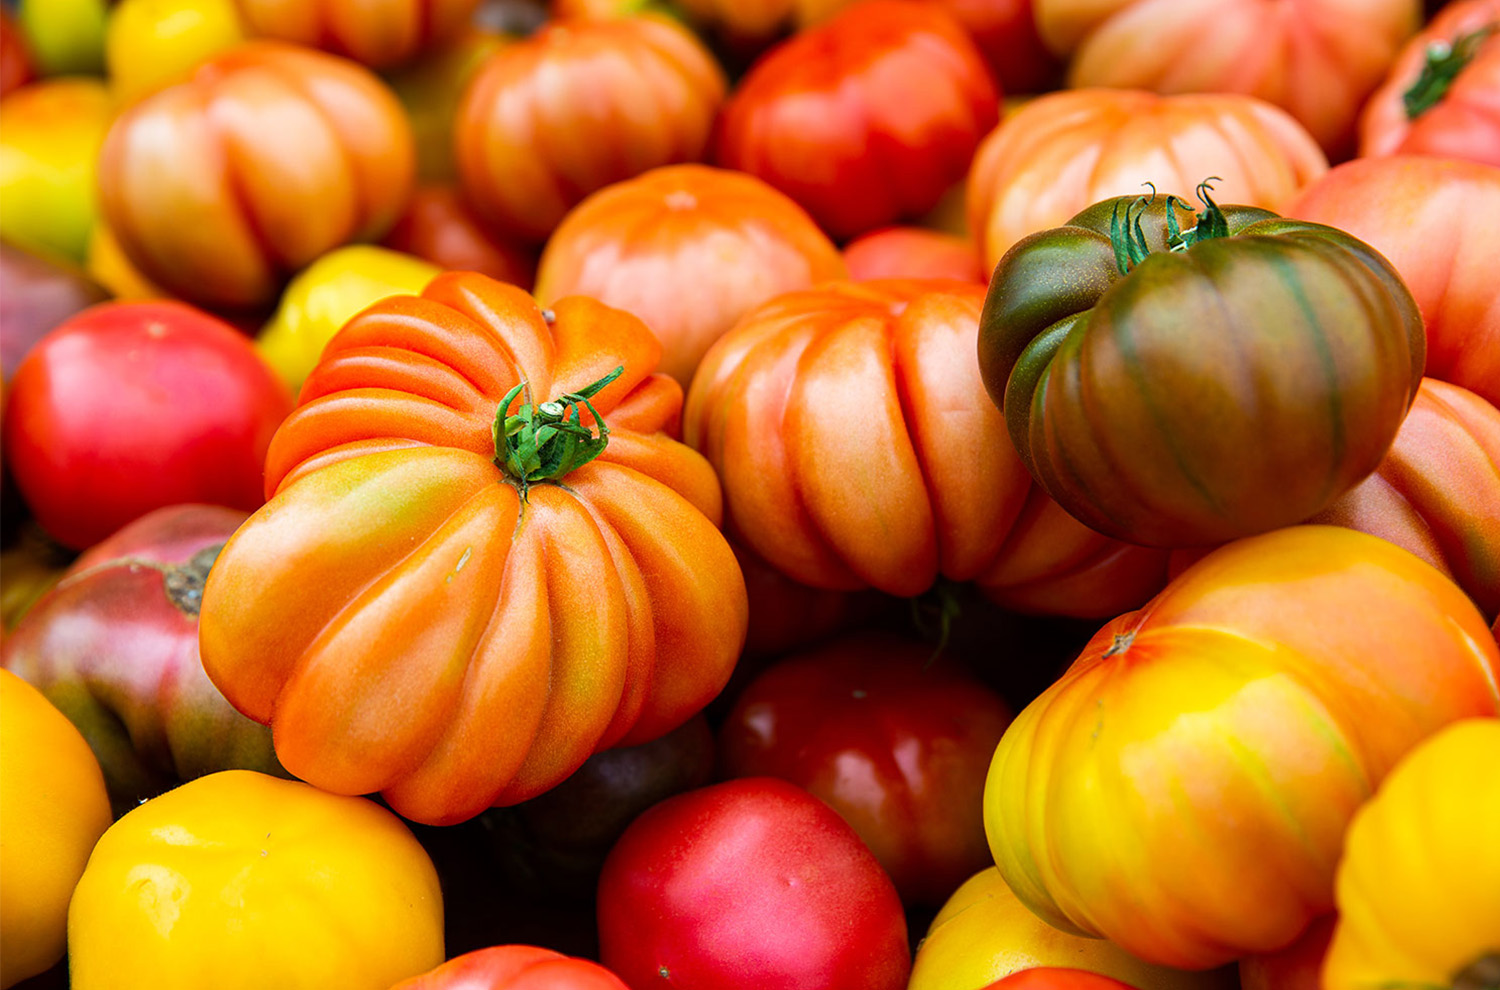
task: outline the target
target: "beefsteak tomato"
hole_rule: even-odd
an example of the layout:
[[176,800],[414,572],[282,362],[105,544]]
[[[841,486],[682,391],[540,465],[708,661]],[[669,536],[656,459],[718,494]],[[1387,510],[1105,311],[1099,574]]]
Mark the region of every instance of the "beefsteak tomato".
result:
[[521,945],[504,945],[473,951],[450,960],[428,973],[398,983],[392,990],[631,990],[619,978],[595,963],[537,947]]
[[384,68],[407,61],[462,32],[478,7],[481,0],[299,0],[293,4],[280,0],[235,0],[250,34],[273,38],[303,46],[322,48],[374,67]]
[[522,801],[562,781],[596,750],[648,741],[679,725],[715,696],[727,680],[746,633],[744,580],[718,527],[722,493],[709,463],[671,437],[681,405],[680,387],[653,369],[661,347],[640,320],[583,297],[562,300],[545,313],[523,291],[474,273],[445,273],[416,297],[391,297],[365,310],[332,339],[266,456],[267,503],[227,544],[205,587],[200,646],[208,674],[241,711],[273,727],[277,753],[286,769],[326,790],[350,795],[379,791],[405,817],[435,825],[463,821],[493,804]]
[[1081,934],[1103,935],[1144,960],[1189,968],[1207,967],[1282,948],[1333,906],[1333,876],[1349,820],[1402,754],[1453,720],[1500,714],[1500,649],[1486,633],[1488,625],[1462,591],[1429,565],[1384,540],[1337,527],[1302,526],[1230,543],[1190,568],[1144,608],[1102,627],[1065,675],[1015,718],[995,754],[985,794],[985,825],[1000,872],[1021,900],[1051,924]]
[[1004,414],[1016,452],[1048,494],[1089,527],[1124,541],[1161,547],[1210,545],[1302,521],[1326,507],[1377,468],[1417,392],[1423,370],[1424,334],[1417,306],[1390,263],[1364,243],[1334,228],[1283,218],[1255,207],[1217,207],[1204,184],[1198,192],[1206,208],[1197,217],[1175,197],[1123,197],[1094,204],[1062,227],[1028,236],[1007,253],[991,281],[979,337],[979,363],[985,386]]

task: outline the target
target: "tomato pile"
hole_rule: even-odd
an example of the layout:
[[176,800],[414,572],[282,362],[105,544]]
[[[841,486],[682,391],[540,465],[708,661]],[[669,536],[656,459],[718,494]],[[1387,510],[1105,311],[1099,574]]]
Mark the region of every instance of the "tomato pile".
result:
[[1500,0],[22,0],[0,4],[0,988],[125,990],[1500,990]]

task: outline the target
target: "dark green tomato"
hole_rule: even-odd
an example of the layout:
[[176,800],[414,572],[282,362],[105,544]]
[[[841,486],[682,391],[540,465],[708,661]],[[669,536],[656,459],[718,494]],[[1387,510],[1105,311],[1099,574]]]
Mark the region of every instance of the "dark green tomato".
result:
[[[1168,208],[1183,230],[1195,226],[1194,213],[1159,196],[1141,209],[1138,196],[1096,203],[1064,226],[1032,235],[1012,247],[996,269],[982,313],[978,351],[983,381],[1004,414],[1015,448],[1041,487],[1078,519],[1108,536],[1140,544],[1173,547],[1210,545],[1304,521],[1377,468],[1420,385],[1426,348],[1419,309],[1392,266],[1372,248],[1342,231],[1245,207],[1224,207],[1222,235],[1168,251]],[[1112,220],[1128,206],[1139,246],[1123,275],[1111,236]]]

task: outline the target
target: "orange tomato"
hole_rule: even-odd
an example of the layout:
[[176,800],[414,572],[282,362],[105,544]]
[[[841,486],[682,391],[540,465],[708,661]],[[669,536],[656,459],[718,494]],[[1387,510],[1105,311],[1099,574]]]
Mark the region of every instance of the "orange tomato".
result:
[[236,0],[247,30],[254,35],[273,38],[303,46],[323,48],[373,67],[383,68],[407,61],[459,33],[468,23],[481,0],[256,0]]
[[986,828],[999,869],[1019,898],[1051,924],[1081,934],[1103,935],[1144,960],[1199,969],[1282,948],[1333,906],[1333,875],[1349,820],[1399,758],[1421,740],[1454,720],[1500,712],[1500,649],[1487,634],[1487,624],[1461,590],[1425,562],[1381,539],[1338,527],[1302,526],[1237,541],[1203,558],[1146,606],[1101,628],[1068,672],[1017,717],[995,753],[986,790]]
[[272,302],[284,278],[329,250],[350,241],[379,237],[394,222],[412,189],[414,162],[412,139],[404,113],[388,89],[367,70],[337,57],[280,43],[260,42],[238,47],[199,66],[189,81],[164,89],[124,112],[112,126],[101,152],[99,185],[102,213],[130,261],[150,280],[183,298],[210,306],[253,308]]
[[845,268],[836,248],[796,203],[753,176],[703,166],[680,165],[655,170],[595,193],[567,216],[548,243],[538,271],[537,296],[545,304],[567,295],[588,295],[639,316],[663,344],[662,370],[687,387],[705,351],[749,310],[780,294],[845,276]]
[[555,22],[525,41],[504,48],[489,57],[468,88],[457,115],[455,152],[463,191],[480,215],[506,232],[540,242],[588,193],[662,165],[699,160],[727,87],[723,72],[702,44],[681,25],[657,15],[630,18]]

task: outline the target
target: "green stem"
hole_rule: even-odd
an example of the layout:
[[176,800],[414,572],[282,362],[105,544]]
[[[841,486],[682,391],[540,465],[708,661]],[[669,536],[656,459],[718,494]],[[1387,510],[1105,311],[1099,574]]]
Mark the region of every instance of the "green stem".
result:
[[[1168,196],[1165,205],[1165,219],[1168,251],[1183,251],[1202,241],[1230,236],[1227,219],[1211,196],[1212,182],[1223,181],[1217,177],[1210,177],[1197,185],[1196,195],[1205,208],[1196,215],[1195,226],[1181,230],[1177,215],[1177,209],[1190,209],[1187,203],[1175,196]],[[1117,267],[1121,275],[1127,275],[1152,252],[1142,226],[1142,216],[1155,201],[1157,193],[1154,185],[1146,183],[1152,195],[1140,197],[1133,201],[1116,200],[1111,215],[1110,237]]]
[[1415,120],[1442,101],[1457,78],[1472,60],[1489,36],[1500,30],[1500,23],[1491,23],[1483,28],[1460,37],[1451,43],[1440,40],[1429,44],[1422,70],[1416,81],[1403,95],[1403,103],[1408,120]]
[[[492,429],[496,464],[520,490],[524,499],[531,484],[558,479],[599,456],[607,447],[609,429],[589,400],[623,373],[623,365],[583,389],[540,404],[534,403],[528,381],[523,381],[508,392],[499,405]],[[580,406],[587,409],[598,426],[598,435],[581,422]],[[524,393],[525,401],[515,413],[508,413],[511,404]]]

